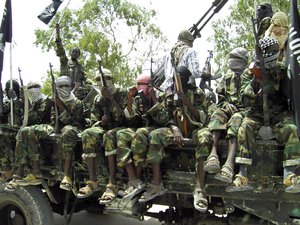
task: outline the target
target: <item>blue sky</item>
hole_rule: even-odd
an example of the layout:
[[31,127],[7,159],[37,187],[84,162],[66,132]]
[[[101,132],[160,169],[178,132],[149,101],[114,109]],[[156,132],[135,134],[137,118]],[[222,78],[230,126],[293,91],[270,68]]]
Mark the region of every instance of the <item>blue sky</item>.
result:
[[[52,2],[51,0],[30,0],[30,2],[22,0],[12,0],[13,20],[12,72],[12,77],[18,79],[18,67],[22,69],[22,74],[25,84],[32,80],[41,82],[41,78],[46,75],[47,70],[49,67],[49,61],[53,64],[55,69],[59,69],[59,60],[54,51],[44,53],[38,48],[34,47],[33,43],[34,39],[34,30],[37,28],[47,29],[47,26],[36,17],[46,6]],[[180,30],[189,28],[200,19],[203,14],[207,11],[212,4],[213,0],[207,0],[203,1],[197,0],[145,0],[129,0],[137,4],[141,4],[145,6],[149,5],[158,12],[157,23],[168,38],[170,46],[176,42],[177,36]],[[199,52],[201,65],[203,65],[208,54],[207,51],[212,49],[212,45],[206,41],[211,33],[211,21],[224,17],[228,14],[228,6],[234,0],[230,0],[221,11],[213,17],[209,23],[204,28],[201,33],[203,36],[195,41],[194,46]],[[10,45],[7,43],[5,53],[4,68],[2,75],[2,85],[10,78]],[[69,6],[70,8],[78,7],[80,0],[71,0]],[[64,0],[58,11],[62,10],[69,0]],[[5,1],[1,1],[0,7],[1,18]]]

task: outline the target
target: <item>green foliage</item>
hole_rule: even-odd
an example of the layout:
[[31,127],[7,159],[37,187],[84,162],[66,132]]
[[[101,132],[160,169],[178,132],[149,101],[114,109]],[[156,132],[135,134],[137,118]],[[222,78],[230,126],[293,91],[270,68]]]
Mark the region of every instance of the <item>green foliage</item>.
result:
[[[230,13],[228,17],[221,20],[217,20],[213,22],[212,27],[214,31],[214,36],[210,39],[214,44],[214,61],[221,69],[223,73],[226,73],[226,66],[229,52],[233,49],[237,47],[243,47],[247,49],[252,57],[254,56],[254,48],[255,44],[253,30],[251,20],[251,16],[254,16],[255,12],[254,0],[234,0],[235,3],[230,6]],[[261,0],[257,0],[257,5],[261,3],[267,2],[272,5],[273,13],[278,11],[282,11],[288,14],[289,12],[289,1]]]
[[[166,40],[159,28],[152,22],[156,16],[156,12],[136,5],[126,0],[82,0],[84,4],[80,9],[73,10],[67,9],[64,14],[60,22],[62,40],[67,52],[72,46],[77,45],[81,50],[81,55],[80,59],[84,66],[88,78],[93,78],[98,67],[96,57],[100,56],[102,60],[102,66],[109,69],[114,73],[114,82],[120,86],[128,86],[133,84],[136,76],[144,69],[150,67],[150,58],[159,55],[164,47]],[[48,47],[48,41],[54,29],[57,22],[61,15],[57,14],[50,24],[48,30],[43,30],[39,29],[35,31],[36,37],[35,44],[44,50],[48,50],[55,47],[54,38]]]

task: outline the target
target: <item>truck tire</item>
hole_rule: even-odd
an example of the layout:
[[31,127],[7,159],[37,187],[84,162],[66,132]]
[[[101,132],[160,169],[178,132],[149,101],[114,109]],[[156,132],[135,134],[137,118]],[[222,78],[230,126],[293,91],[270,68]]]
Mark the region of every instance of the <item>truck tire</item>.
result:
[[4,189],[6,183],[0,183],[0,225],[54,225],[54,218],[53,214],[48,198],[42,192],[38,187],[33,186],[23,187],[19,187],[13,192],[5,192]]

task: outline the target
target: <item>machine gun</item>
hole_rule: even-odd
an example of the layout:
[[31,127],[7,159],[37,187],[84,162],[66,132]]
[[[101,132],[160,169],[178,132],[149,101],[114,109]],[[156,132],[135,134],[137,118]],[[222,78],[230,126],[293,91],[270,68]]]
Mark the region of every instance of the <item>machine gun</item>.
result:
[[[196,24],[193,24],[193,25],[189,30],[192,34],[194,38],[202,37],[200,33],[204,27],[215,14],[218,13],[227,2],[229,0],[214,0],[212,4],[212,5],[200,19]],[[198,29],[198,27],[202,21],[203,21],[213,8],[214,8],[213,12],[203,23]]]

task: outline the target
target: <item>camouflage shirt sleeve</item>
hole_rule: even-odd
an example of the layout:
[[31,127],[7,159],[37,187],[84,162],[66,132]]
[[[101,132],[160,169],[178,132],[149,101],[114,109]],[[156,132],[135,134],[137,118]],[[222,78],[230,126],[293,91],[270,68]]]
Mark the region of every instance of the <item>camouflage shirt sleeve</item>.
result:
[[257,96],[257,92],[254,89],[252,85],[253,74],[252,73],[250,69],[246,69],[242,75],[241,77],[241,81],[240,98],[241,103],[246,107],[249,106],[253,105],[255,101]]
[[61,39],[58,39],[54,42],[56,42],[56,53],[58,57],[59,55],[60,59],[61,66],[66,66],[68,62],[68,59],[64,48],[62,43]]
[[53,103],[53,101],[47,97],[40,99],[32,105],[32,106],[29,111],[28,118],[28,125],[41,124],[50,124],[51,122],[51,114]]
[[67,125],[71,125],[76,127],[80,129],[85,127],[85,123],[84,112],[83,103],[78,99],[73,100],[75,101],[71,101],[64,104],[65,105],[65,109],[59,116],[59,120],[64,126]]

